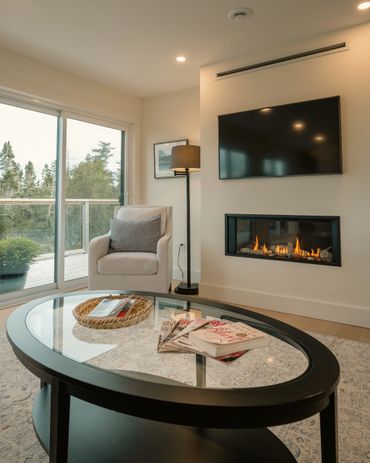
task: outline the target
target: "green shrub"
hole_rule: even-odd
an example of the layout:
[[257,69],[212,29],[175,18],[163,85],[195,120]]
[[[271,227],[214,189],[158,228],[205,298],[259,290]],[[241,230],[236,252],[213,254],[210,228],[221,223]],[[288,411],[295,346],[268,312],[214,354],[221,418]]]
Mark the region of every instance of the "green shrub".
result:
[[4,275],[22,273],[28,271],[29,267],[40,253],[40,246],[31,240],[24,238],[10,238],[6,239],[0,240],[0,275]]

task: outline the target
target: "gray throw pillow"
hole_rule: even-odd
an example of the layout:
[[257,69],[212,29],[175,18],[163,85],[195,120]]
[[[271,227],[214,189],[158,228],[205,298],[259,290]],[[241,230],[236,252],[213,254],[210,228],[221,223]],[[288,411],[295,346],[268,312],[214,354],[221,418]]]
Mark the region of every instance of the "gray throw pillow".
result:
[[157,243],[161,235],[161,215],[138,220],[123,220],[112,218],[110,224],[111,233],[110,238],[110,252],[149,252],[156,253],[157,249]]

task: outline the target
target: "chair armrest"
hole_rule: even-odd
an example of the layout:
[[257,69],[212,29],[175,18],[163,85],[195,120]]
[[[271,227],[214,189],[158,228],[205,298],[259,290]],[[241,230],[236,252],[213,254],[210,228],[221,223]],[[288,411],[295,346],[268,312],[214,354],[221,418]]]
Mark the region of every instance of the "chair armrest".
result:
[[107,233],[106,235],[102,235],[94,238],[90,241],[89,245],[88,256],[89,260],[89,264],[91,263],[95,264],[99,259],[108,253],[110,241],[110,237]]
[[171,234],[165,234],[158,240],[157,245],[157,257],[159,262],[164,261],[162,260],[167,260],[168,254],[168,249],[170,242],[171,238]]

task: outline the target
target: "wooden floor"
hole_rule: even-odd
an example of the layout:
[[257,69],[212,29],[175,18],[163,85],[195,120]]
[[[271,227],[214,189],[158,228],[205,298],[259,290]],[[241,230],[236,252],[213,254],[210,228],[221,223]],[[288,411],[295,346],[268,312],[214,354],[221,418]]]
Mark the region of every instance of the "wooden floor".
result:
[[[320,334],[325,334],[366,343],[370,343],[370,329],[326,321],[312,318],[289,314],[264,309],[252,308],[251,309],[257,312],[262,313],[276,319],[280,320],[305,331],[309,331]],[[10,308],[0,310],[0,329],[6,326],[6,320],[10,314],[16,307]]]

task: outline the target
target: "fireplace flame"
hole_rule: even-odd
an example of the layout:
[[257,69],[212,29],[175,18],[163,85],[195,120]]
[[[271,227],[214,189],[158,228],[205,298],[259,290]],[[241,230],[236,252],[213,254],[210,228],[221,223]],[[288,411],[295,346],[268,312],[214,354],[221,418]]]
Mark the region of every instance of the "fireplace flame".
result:
[[275,248],[275,253],[279,255],[288,255],[288,247],[286,246],[281,245],[277,245]]
[[294,250],[294,254],[297,255],[301,256],[302,255],[302,251],[300,245],[300,243],[298,237],[296,239],[296,244]]
[[317,250],[315,252],[311,247],[311,252],[305,250],[301,248],[301,245],[298,238],[296,238],[296,243],[293,254],[296,256],[303,257],[311,257],[320,258],[320,253],[321,249],[319,248],[315,249]]
[[321,249],[319,248],[318,247],[316,253],[312,248],[311,250],[311,254],[309,254],[313,257],[319,258],[320,257],[320,253]]
[[286,256],[288,257],[293,255],[295,257],[320,259],[321,248],[317,248],[316,251],[312,248],[308,251],[302,248],[301,244],[297,236],[294,248],[291,243],[288,245],[282,245],[280,244],[275,246],[269,247],[266,244],[260,245],[260,241],[258,235],[256,235],[256,238],[252,245],[251,251],[255,253],[260,254],[272,256],[273,255],[282,256]]

